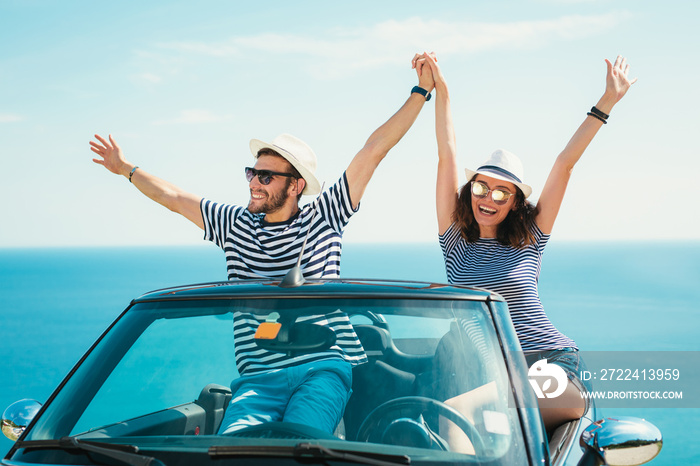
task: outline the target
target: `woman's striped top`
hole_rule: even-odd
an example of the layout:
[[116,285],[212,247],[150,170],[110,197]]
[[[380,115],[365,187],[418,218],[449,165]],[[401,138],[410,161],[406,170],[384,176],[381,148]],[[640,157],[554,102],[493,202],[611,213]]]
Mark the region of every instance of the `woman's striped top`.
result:
[[473,243],[465,241],[456,224],[452,224],[445,233],[438,237],[443,251],[448,281],[452,283],[485,288],[503,296],[508,305],[511,317],[523,351],[538,351],[571,347],[576,348],[575,342],[557,330],[546,315],[539,297],[538,286],[542,255],[550,236],[542,232],[535,226],[535,243],[523,248],[516,248],[501,244],[496,238],[481,238]]

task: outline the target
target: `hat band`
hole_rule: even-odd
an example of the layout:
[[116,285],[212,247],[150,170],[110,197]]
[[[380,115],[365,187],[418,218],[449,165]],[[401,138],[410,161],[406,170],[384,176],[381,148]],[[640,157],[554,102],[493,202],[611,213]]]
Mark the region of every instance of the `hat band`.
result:
[[509,171],[497,166],[489,165],[485,165],[478,168],[477,171],[485,170],[494,171],[507,176],[512,179],[519,183],[523,183],[522,182],[519,178]]
[[286,149],[279,146],[273,143],[271,145],[278,149],[278,152],[284,153],[290,156],[296,161],[298,161],[297,157],[292,154],[291,152]]

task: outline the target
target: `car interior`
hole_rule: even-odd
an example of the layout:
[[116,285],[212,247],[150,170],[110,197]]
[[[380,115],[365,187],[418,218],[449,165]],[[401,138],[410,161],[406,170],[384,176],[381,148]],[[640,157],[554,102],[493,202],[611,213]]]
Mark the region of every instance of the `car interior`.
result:
[[[471,341],[454,321],[442,338],[413,338],[393,339],[387,322],[373,315],[370,323],[355,324],[354,328],[367,354],[368,362],[353,368],[353,390],[341,422],[333,436],[305,426],[286,426],[281,423],[271,423],[265,427],[233,433],[235,437],[250,436],[280,438],[333,438],[443,450],[449,450],[447,443],[439,434],[438,415],[450,418],[466,433],[478,449],[485,450],[491,446],[485,440],[484,419],[467,420],[442,402],[457,393],[466,391],[484,377],[481,357],[469,357],[465,351],[465,342]],[[96,429],[80,435],[85,439],[131,436],[178,435],[216,435],[231,397],[230,388],[219,384],[212,383],[205,386],[193,402]],[[300,348],[317,350],[327,348],[335,342],[324,332],[319,332],[302,323],[291,323],[283,342],[266,340],[263,344],[281,351],[292,352]],[[458,364],[469,370],[453,370]],[[480,350],[472,344],[473,356]],[[472,374],[468,380],[463,374]],[[304,345],[295,346],[297,341]]]

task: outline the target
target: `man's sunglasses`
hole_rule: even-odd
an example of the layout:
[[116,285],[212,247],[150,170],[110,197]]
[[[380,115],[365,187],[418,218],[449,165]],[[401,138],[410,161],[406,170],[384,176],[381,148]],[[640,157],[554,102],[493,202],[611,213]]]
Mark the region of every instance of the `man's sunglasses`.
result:
[[268,185],[272,180],[273,176],[295,177],[295,175],[289,173],[285,173],[275,172],[267,170],[257,170],[253,168],[249,167],[245,167],[245,172],[247,181],[251,182],[256,175],[261,185]]
[[503,205],[507,203],[508,199],[514,194],[510,192],[502,189],[497,188],[492,190],[485,184],[479,181],[472,181],[471,191],[474,196],[478,198],[485,198],[491,191],[491,197],[494,203],[499,205]]

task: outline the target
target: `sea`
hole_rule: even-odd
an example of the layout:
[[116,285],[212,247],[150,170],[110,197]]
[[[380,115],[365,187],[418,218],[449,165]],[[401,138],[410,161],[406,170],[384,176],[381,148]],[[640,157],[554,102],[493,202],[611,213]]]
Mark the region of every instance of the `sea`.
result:
[[[0,410],[25,397],[44,402],[81,356],[132,299],[148,291],[176,285],[226,280],[224,256],[215,246],[204,244],[199,246],[82,248],[0,249]],[[548,315],[558,329],[575,340],[582,351],[699,352],[700,346],[700,242],[558,242],[552,239],[545,252],[540,280],[540,295]],[[437,243],[394,244],[344,244],[341,273],[343,278],[379,278],[446,282],[441,252]],[[656,425],[664,436],[663,450],[649,465],[700,464],[700,406],[676,408],[646,407],[603,410],[602,415],[621,415],[641,417]],[[0,455],[4,456],[13,443],[0,435]]]

